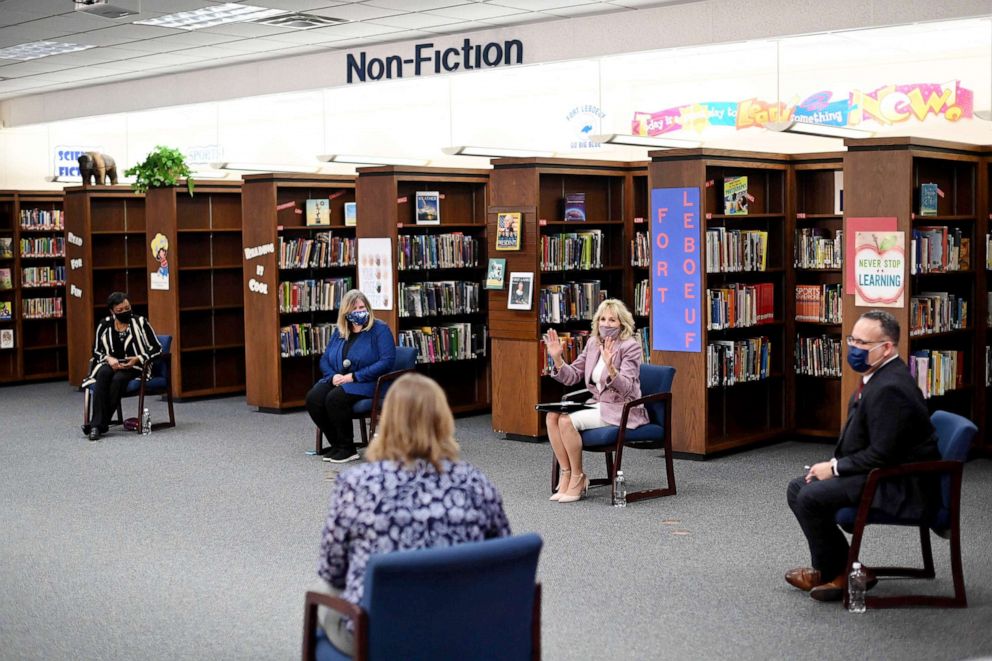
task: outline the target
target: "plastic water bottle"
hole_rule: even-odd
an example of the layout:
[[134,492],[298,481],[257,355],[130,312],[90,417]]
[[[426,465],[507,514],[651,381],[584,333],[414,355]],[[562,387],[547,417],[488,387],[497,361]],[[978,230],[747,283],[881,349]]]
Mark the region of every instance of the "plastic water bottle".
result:
[[848,605],[849,612],[856,613],[864,613],[866,609],[865,600],[865,595],[867,584],[867,575],[860,562],[855,562],[852,567],[852,571],[849,576],[848,581],[849,598]]
[[149,410],[146,407],[143,411],[141,421],[141,435],[149,435],[151,432],[151,419]]
[[627,504],[625,479],[622,470],[618,470],[616,473],[614,488],[614,494],[613,507],[625,508]]

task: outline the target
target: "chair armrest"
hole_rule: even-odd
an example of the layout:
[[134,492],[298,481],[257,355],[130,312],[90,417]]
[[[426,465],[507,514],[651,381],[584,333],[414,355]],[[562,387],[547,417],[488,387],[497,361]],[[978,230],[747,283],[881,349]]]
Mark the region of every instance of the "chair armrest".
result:
[[373,395],[373,401],[370,422],[371,430],[375,429],[379,410],[381,407],[381,394],[385,389],[387,384],[392,381],[407,373],[416,372],[415,368],[409,368],[405,369],[397,370],[382,375],[377,379]]
[[316,657],[314,652],[317,629],[317,612],[318,606],[325,606],[351,619],[354,626],[354,632],[356,644],[354,659],[364,659],[367,651],[367,646],[364,642],[367,635],[367,615],[363,609],[342,598],[321,592],[307,591],[305,598],[305,606],[302,657],[303,661],[311,661]]
[[855,523],[855,530],[863,528],[866,524],[877,487],[882,480],[899,477],[940,474],[947,474],[953,478],[955,485],[952,491],[959,491],[963,469],[963,463],[958,461],[934,460],[936,461],[916,462],[890,467],[873,469],[869,473],[858,507]]

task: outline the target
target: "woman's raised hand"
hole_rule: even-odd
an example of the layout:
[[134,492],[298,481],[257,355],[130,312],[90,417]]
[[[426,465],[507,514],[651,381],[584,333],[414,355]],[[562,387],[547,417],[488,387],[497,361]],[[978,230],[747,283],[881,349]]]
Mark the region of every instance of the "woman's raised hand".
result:
[[563,352],[563,347],[555,329],[549,329],[545,334],[543,338],[549,356],[557,363]]
[[601,338],[602,341],[601,346],[601,357],[606,365],[611,365],[612,363],[616,346],[614,338]]

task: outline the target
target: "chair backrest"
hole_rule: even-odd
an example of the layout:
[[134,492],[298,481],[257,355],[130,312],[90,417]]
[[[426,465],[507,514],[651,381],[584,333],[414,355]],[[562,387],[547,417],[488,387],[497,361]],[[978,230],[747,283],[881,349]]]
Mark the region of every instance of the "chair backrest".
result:
[[[643,364],[640,367],[640,382],[642,395],[656,394],[662,392],[670,392],[676,371],[675,367]],[[664,425],[665,404],[661,402],[650,402],[645,405],[651,424]]]
[[402,346],[397,346],[392,372],[400,370],[413,368],[415,366],[418,350],[416,347]]
[[171,335],[157,335],[157,338],[162,348],[162,357],[154,361],[151,372],[150,378],[163,378],[167,376],[171,368],[171,344],[173,339]]
[[368,649],[370,659],[499,658],[530,659],[536,571],[542,542],[538,534],[530,534],[440,548],[373,555],[368,562],[361,605],[369,615]]
[[[945,411],[937,410],[931,416],[931,421],[937,431],[939,451],[942,459],[946,460],[963,462],[967,459],[977,428],[970,420],[959,415]],[[950,484],[950,477],[946,475],[941,478],[941,489],[942,505],[944,509],[949,508],[951,503]]]

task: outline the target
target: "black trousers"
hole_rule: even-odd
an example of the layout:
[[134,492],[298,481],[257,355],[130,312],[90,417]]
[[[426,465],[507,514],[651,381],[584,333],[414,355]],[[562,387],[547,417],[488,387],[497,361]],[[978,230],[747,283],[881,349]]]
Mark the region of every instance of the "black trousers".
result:
[[836,477],[828,480],[806,483],[803,477],[797,477],[788,484],[787,500],[801,527],[809,545],[812,567],[820,571],[824,580],[832,580],[846,571],[849,548],[847,538],[835,522],[835,514],[840,508],[858,505],[866,480],[866,475]]
[[108,427],[119,404],[128,382],[140,375],[140,371],[136,369],[114,370],[108,365],[103,365],[97,372],[91,395],[92,409],[90,425],[98,428],[102,431]]
[[352,408],[355,403],[365,397],[348,393],[339,386],[334,386],[330,383],[317,382],[306,395],[306,408],[311,418],[324,434],[332,448],[341,448],[354,449],[354,430],[352,418]]

